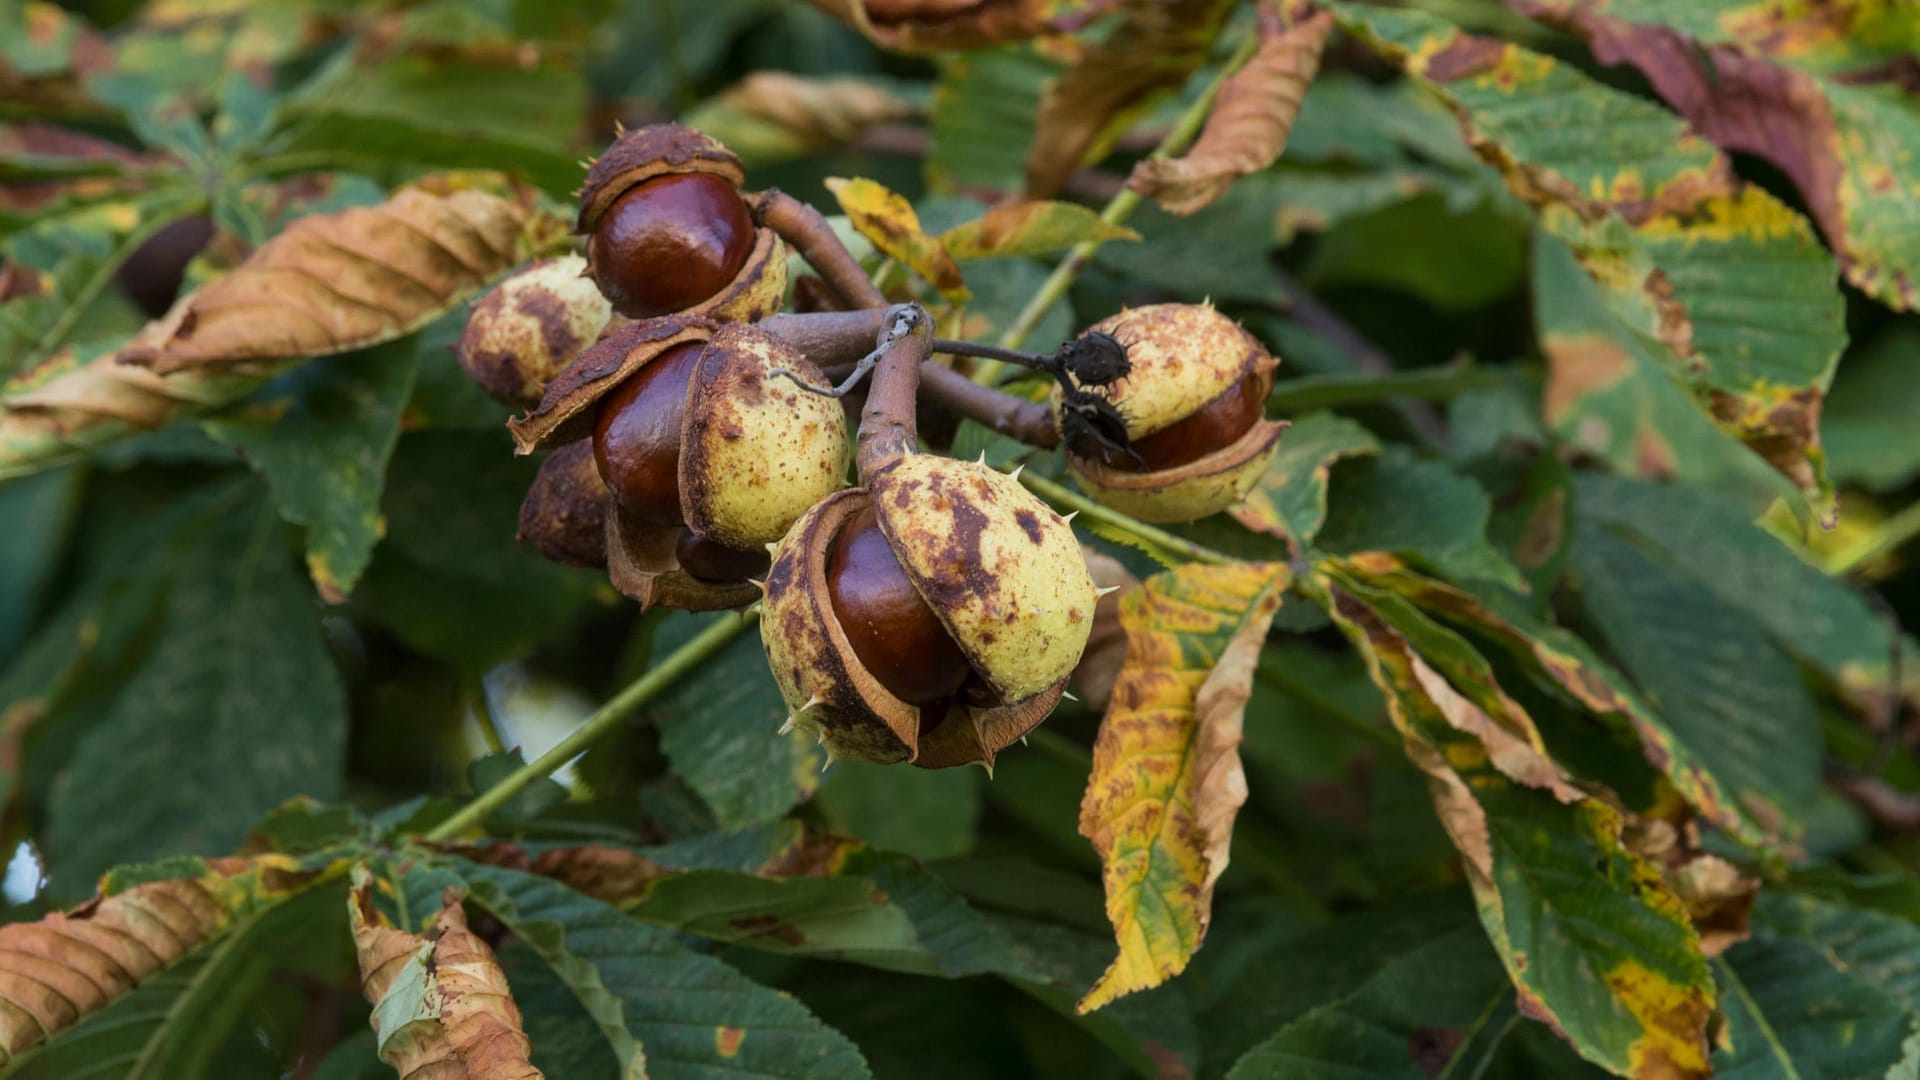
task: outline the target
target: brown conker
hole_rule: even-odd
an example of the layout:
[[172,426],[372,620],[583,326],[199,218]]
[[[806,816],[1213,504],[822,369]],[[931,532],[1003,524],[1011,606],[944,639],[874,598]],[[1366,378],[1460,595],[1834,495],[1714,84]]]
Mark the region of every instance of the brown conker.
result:
[[720,293],[744,267],[755,241],[755,224],[736,187],[728,179],[708,172],[664,174],[632,186],[610,205],[587,242],[592,276],[616,311],[633,318],[645,318],[691,309]]
[[592,438],[594,458],[600,474],[622,510],[636,520],[659,525],[683,524],[684,516],[680,498],[679,463],[688,386],[705,342],[692,340],[672,347],[626,379],[599,402]]
[[730,584],[764,578],[770,565],[772,555],[764,548],[757,550],[743,550],[732,548],[688,530],[684,530],[676,544],[675,557],[680,569],[695,580],[713,584]]
[[826,577],[831,606],[849,643],[861,662],[892,695],[910,704],[925,705],[946,699],[958,692],[973,672],[968,660],[906,573],[881,530],[870,505],[851,517],[835,538],[828,552]]
[[1077,447],[1073,449],[1083,457],[1099,456],[1109,468],[1144,473],[1183,466],[1233,444],[1264,417],[1264,406],[1274,378],[1270,370],[1254,369],[1215,399],[1183,419],[1155,433],[1132,441],[1132,455],[1099,448],[1090,453]]

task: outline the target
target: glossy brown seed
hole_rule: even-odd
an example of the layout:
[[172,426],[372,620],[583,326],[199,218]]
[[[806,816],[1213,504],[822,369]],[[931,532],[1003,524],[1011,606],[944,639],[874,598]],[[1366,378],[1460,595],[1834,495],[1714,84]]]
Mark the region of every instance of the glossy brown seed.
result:
[[685,405],[689,381],[705,343],[695,341],[669,348],[601,399],[594,429],[592,450],[599,473],[621,508],[634,520],[664,525],[685,523],[679,496],[678,470]]
[[676,546],[676,558],[681,570],[697,580],[714,584],[732,584],[754,579],[764,579],[770,567],[772,555],[764,548],[748,551],[731,548],[685,529]]
[[837,620],[861,663],[892,695],[910,704],[924,705],[950,698],[973,674],[966,657],[908,578],[878,525],[872,508],[866,508],[849,519],[829,549],[826,569],[828,592]]
[[1109,451],[1101,459],[1109,468],[1140,473],[1160,471],[1184,465],[1229,446],[1239,439],[1261,419],[1272,380],[1271,372],[1251,372],[1221,395],[1200,409],[1161,431],[1132,441],[1133,455]]
[[645,318],[687,310],[713,297],[737,275],[751,252],[754,241],[754,225],[743,200],[728,179],[704,173],[666,174],[633,186],[610,206],[587,244],[594,278],[616,311],[633,318]]

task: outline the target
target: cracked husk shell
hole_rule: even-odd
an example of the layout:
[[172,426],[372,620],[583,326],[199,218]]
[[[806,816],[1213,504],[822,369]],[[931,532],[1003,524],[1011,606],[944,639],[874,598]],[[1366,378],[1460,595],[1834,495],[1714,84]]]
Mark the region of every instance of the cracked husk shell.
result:
[[787,370],[815,385],[828,381],[815,365],[782,340],[752,326],[732,323],[717,330],[701,356],[690,381],[682,433],[679,473],[681,505],[688,526],[699,535],[740,550],[755,550],[782,537],[801,513],[845,485],[850,448],[845,413],[838,399],[808,392],[775,371]]
[[590,440],[583,440],[558,448],[543,462],[521,506],[517,539],[523,545],[529,545],[550,560],[569,566],[599,568],[607,564],[606,521],[613,500],[596,468]]
[[605,335],[549,383],[538,406],[526,415],[508,420],[508,427],[521,455],[592,437],[597,401],[658,356],[682,342],[707,340],[717,331],[717,324],[698,317],[675,315],[633,321]]
[[879,524],[905,571],[982,678],[1007,702],[1024,701],[1068,676],[1084,651],[1097,598],[1078,543],[1068,523],[1011,477],[985,465],[928,454],[909,454],[875,474],[869,484]]
[[[988,468],[929,455],[911,455],[876,475],[874,490],[849,489],[828,497],[803,516],[777,547],[763,605],[762,636],[771,669],[798,726],[818,738],[833,758],[940,768],[993,761],[997,753],[1039,724],[1056,705],[1090,632],[1096,596],[1069,526],[1013,481]],[[843,524],[871,504],[899,560],[982,677],[1007,703],[993,708],[954,702],[944,717],[922,729],[920,709],[893,696],[862,666],[833,612],[826,576],[827,555]],[[922,549],[903,552],[901,536]]]
[[677,173],[707,173],[727,179],[736,189],[744,184],[745,174],[741,161],[719,141],[703,133],[669,122],[624,131],[591,165],[579,193],[580,208],[575,231],[583,236],[594,232],[609,206],[630,188],[654,177]]
[[572,255],[536,262],[503,280],[474,305],[455,351],[463,371],[493,398],[505,404],[524,407],[538,403],[546,384],[598,338],[613,316],[610,305],[590,279],[582,277],[586,260]]
[[[1139,439],[1169,427],[1215,400],[1253,371],[1278,364],[1257,340],[1232,320],[1206,304],[1162,304],[1124,310],[1089,327],[1087,333],[1102,332],[1115,336],[1127,349],[1131,372],[1108,387],[1088,387],[1088,392],[1105,396],[1123,414],[1130,438]],[[1053,399],[1056,410],[1062,392],[1056,386]]]
[[690,611],[710,611],[744,607],[760,597],[760,588],[752,582],[717,584],[699,580],[680,570],[675,549],[683,529],[677,526],[662,526],[631,522],[616,509],[607,514],[605,532],[608,578],[617,591],[639,602],[643,609],[659,606]]
[[1259,420],[1233,444],[1175,468],[1142,473],[1107,468],[1099,462],[1066,452],[1067,464],[1077,484],[1104,505],[1147,523],[1173,523],[1193,521],[1217,513],[1236,504],[1257,484],[1277,450],[1280,434],[1290,425],[1285,421]]

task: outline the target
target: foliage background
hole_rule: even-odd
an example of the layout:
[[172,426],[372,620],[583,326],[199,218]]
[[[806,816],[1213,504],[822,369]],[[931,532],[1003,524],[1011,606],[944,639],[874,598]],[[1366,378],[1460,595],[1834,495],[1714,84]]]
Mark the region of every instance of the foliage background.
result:
[[[1114,956],[1097,853],[1076,830],[1100,716],[1070,705],[987,775],[839,765],[821,778],[814,750],[770,736],[784,711],[751,636],[737,639],[569,768],[488,821],[531,851],[602,843],[676,871],[614,909],[522,871],[454,860],[406,874],[412,834],[514,766],[478,716],[534,754],[715,617],[637,612],[594,575],[557,568],[514,546],[514,516],[534,469],[450,358],[462,308],[386,345],[300,364],[239,398],[0,483],[0,780],[9,923],[82,902],[111,867],[245,849],[310,859],[352,844],[416,914],[453,881],[513,937],[500,956],[548,1075],[614,1076],[635,1040],[655,1075],[1324,1075],[1335,1066],[1391,1075],[1657,1074],[1662,1033],[1707,1039],[1714,1066],[1748,1075],[1880,1075],[1920,1054],[1919,768],[1907,737],[1920,671],[1904,632],[1920,600],[1910,556],[1920,455],[1920,327],[1911,313],[1920,185],[1913,19],[1845,3],[1850,34],[1767,39],[1760,4],[1513,4],[1433,0],[1402,12],[1349,4],[1282,160],[1189,220],[1143,208],[1031,337],[1043,348],[1127,303],[1210,297],[1286,358],[1273,409],[1294,419],[1265,501],[1267,533],[1222,517],[1178,532],[1239,559],[1292,563],[1294,584],[1253,671],[1242,752],[1249,786],[1203,948],[1181,977],[1083,1016],[1072,1007]],[[827,177],[867,176],[908,197],[935,234],[1022,185],[1041,92],[1075,47],[1013,44],[915,57],[884,51],[816,9],[768,0],[370,5],[0,1],[0,370],[12,398],[122,345],[154,311],[150,240],[206,225],[186,286],[213,279],[298,216],[369,204],[428,170],[501,170],[562,203],[614,126],[681,116],[731,143],[752,177],[833,211]],[[380,1076],[335,883],[264,911],[17,1066],[19,1074]],[[1668,25],[1684,47],[1748,49],[1820,96],[1826,120],[1769,151],[1662,104],[1673,68],[1602,65],[1609,25]],[[1060,196],[1099,205],[1202,84],[1203,49]],[[1491,737],[1466,735],[1420,665],[1634,820],[1486,764]],[[1048,258],[968,260],[968,336],[1001,332],[1048,274]],[[1766,882],[1754,911],[1675,910],[1702,850]],[[1090,534],[1144,576],[1167,551],[1099,525]],[[1478,895],[1435,808],[1488,843]],[[1468,804],[1437,797],[1403,746],[1444,758]],[[867,842],[805,877],[821,829]],[[1448,54],[1456,23],[1520,51]],[[762,73],[847,81],[810,98]],[[1640,844],[1647,821],[1673,825],[1681,851]],[[955,453],[1009,449],[963,428]],[[1707,959],[1715,927],[1748,939]]]

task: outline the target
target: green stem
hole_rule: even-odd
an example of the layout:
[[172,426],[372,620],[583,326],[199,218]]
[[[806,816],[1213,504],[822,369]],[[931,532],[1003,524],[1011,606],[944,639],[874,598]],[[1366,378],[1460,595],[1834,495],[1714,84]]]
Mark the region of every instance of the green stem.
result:
[[483,679],[471,679],[467,688],[469,704],[478,725],[483,742],[491,754],[504,753],[507,749],[505,740],[494,715]]
[[[1100,246],[1100,241],[1090,240],[1073,247],[998,340],[1000,347],[1012,349],[1021,347],[1053,305],[1062,298]],[[1220,86],[1252,56],[1259,36],[1250,32],[1206,87],[1188,107],[1148,159],[1166,159],[1184,152],[1201,131]],[[1115,194],[1102,211],[1099,220],[1108,225],[1123,225],[1144,198],[1130,187]],[[990,360],[977,367],[974,378],[990,385],[1000,379],[1002,364]]]
[[1191,561],[1223,565],[1238,561],[1229,556],[1137,520],[1085,497],[1030,471],[1023,471],[1018,478],[1021,483],[1057,506],[1065,506],[1092,519],[1122,530]]
[[736,618],[720,618],[617,694],[563,740],[531,762],[501,780],[424,835],[426,842],[449,841],[480,825],[487,815],[499,808],[534,781],[550,775],[625,720],[635,710],[720,649],[758,619],[758,609],[750,609]]
[[1920,502],[1916,502],[1883,521],[1865,535],[1835,552],[1825,562],[1825,571],[1832,576],[1845,576],[1872,559],[1901,547],[1920,536]]

